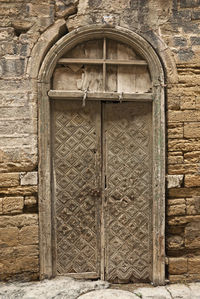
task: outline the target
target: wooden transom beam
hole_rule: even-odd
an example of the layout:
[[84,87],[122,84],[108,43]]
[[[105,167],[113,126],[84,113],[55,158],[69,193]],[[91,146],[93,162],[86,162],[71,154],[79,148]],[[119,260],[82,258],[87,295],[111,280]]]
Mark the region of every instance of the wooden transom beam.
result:
[[[132,93],[104,92],[87,92],[87,100],[110,101],[116,100],[121,101],[152,101],[153,99],[153,94],[151,93]],[[48,93],[49,98],[52,99],[62,99],[67,100],[71,99],[80,100],[84,97],[84,92],[80,91],[75,91],[55,90],[50,90]]]
[[64,64],[62,65],[73,64],[94,64],[92,65],[105,64],[103,63],[110,65],[135,65],[146,66],[147,64],[148,63],[144,60],[133,60],[111,59],[86,59],[78,58],[80,59],[74,58],[62,58],[58,60],[58,64]]

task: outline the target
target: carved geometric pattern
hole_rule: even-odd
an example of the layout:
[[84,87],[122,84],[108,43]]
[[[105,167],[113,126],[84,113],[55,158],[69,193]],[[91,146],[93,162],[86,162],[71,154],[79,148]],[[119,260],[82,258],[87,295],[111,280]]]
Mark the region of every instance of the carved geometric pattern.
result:
[[[106,279],[112,282],[151,281],[152,265],[152,187],[151,130],[152,126],[151,119],[151,108],[150,104],[129,103],[105,104],[104,131],[100,133],[100,104],[87,102],[86,107],[75,101],[60,101],[55,103],[53,117],[54,121],[53,158],[55,181],[55,197],[54,210],[55,218],[56,270],[58,274],[77,273],[95,273],[97,278],[100,270],[100,214],[101,209],[100,190],[100,185],[102,157],[104,161],[106,178],[106,188],[105,192],[106,200],[104,215],[105,215],[105,236],[106,240],[105,265]],[[102,139],[101,134],[105,135],[105,156],[101,157],[100,144]]]
[[152,270],[152,226],[151,222],[152,206],[152,184],[151,180],[152,176],[151,139],[152,132],[151,115],[151,108],[150,104],[128,103],[120,104],[106,104],[105,115],[106,153],[106,175],[107,179],[106,198],[106,225],[105,229],[106,235],[106,279],[113,282],[144,281],[150,281]]
[[78,273],[92,272],[99,273],[99,241],[98,212],[99,200],[91,190],[99,190],[99,177],[100,169],[98,168],[100,164],[97,146],[96,115],[100,113],[99,107],[97,103],[88,103],[83,109],[81,101],[60,101],[54,104],[54,109],[53,120],[54,118],[53,160],[55,175],[55,199],[54,208],[56,227],[55,226],[56,260],[56,268],[57,274]]

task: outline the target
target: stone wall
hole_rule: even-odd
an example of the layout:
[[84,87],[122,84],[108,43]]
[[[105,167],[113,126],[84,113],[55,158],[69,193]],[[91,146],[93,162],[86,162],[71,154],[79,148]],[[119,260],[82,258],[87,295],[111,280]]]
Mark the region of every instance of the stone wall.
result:
[[39,274],[38,233],[37,176],[38,162],[37,131],[37,70],[49,47],[67,32],[84,25],[104,23],[126,27],[136,32],[149,41],[163,61],[166,72],[167,143],[168,145],[167,158],[168,188],[166,204],[167,208],[167,223],[166,227],[167,277],[171,282],[200,279],[200,85],[200,65],[199,61],[200,45],[200,0],[194,0],[92,0],[50,0],[46,1],[32,0],[0,0],[0,104],[1,108],[0,123],[0,251],[0,279],[37,279]]

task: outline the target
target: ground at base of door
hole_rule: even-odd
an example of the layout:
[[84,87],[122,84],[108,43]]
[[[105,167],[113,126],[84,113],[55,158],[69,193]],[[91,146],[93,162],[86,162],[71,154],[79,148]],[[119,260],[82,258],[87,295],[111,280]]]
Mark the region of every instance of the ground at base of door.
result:
[[95,281],[77,280],[70,278],[58,278],[50,280],[46,280],[39,282],[30,282],[22,283],[18,282],[8,283],[0,283],[0,299],[51,299],[92,299],[140,299],[138,298],[147,299],[200,299],[200,282],[184,284],[170,284],[160,287],[154,287],[150,285],[144,284],[111,285],[109,283],[102,281]]

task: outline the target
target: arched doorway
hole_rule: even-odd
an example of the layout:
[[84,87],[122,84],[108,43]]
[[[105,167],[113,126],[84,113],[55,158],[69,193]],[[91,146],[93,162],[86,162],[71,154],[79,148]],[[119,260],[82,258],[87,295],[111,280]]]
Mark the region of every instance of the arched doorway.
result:
[[[40,132],[41,152],[45,154],[40,161],[40,184],[41,198],[40,202],[41,236],[41,273],[49,276],[64,275],[81,278],[100,278],[115,282],[153,281],[156,285],[164,283],[164,178],[165,174],[164,147],[164,115],[163,72],[158,58],[149,44],[137,35],[125,30],[95,26],[90,28],[84,28],[61,39],[48,53],[40,73],[42,92],[40,114],[43,127]],[[48,197],[46,212],[44,204],[44,191]],[[44,237],[45,229],[48,235]],[[44,130],[48,133],[44,137]]]

